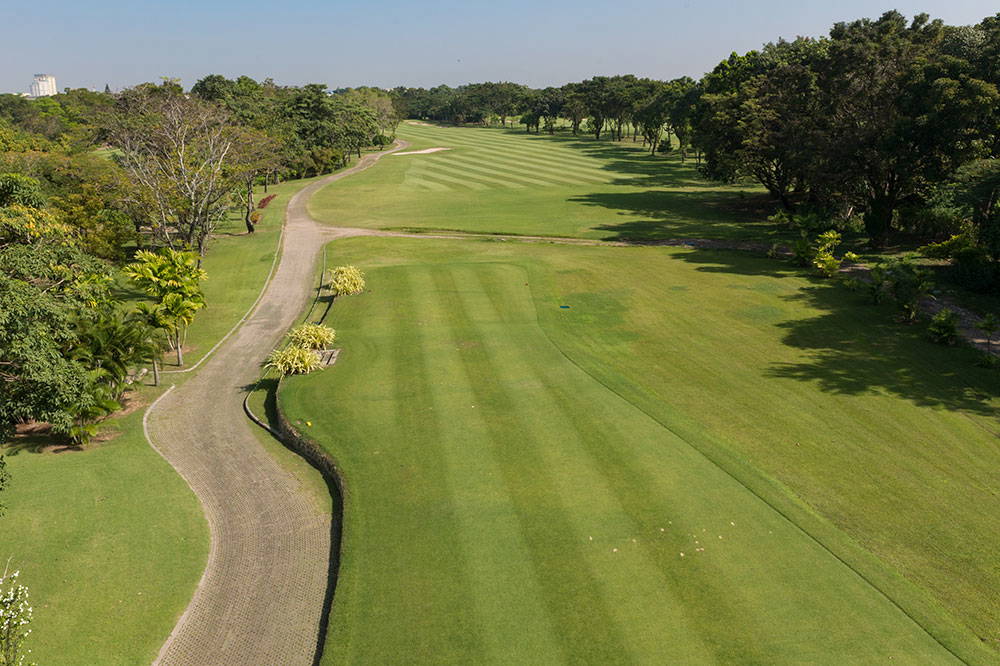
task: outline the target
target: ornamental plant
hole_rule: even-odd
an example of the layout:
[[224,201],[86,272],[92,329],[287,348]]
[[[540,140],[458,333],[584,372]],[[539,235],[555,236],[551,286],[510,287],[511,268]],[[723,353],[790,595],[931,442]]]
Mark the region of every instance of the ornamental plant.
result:
[[262,209],[266,208],[277,195],[275,194],[269,194],[261,199],[258,203],[258,209]]
[[313,350],[295,346],[290,346],[286,348],[273,351],[268,358],[265,367],[270,369],[274,369],[285,376],[293,374],[306,374],[318,368],[321,362],[319,355]]
[[335,295],[354,295],[362,293],[366,286],[364,275],[359,269],[352,265],[340,266],[334,269],[330,287]]
[[841,233],[831,230],[818,235],[812,248],[812,263],[825,277],[832,277],[836,275],[841,265],[841,260],[835,257],[834,251],[841,242]]
[[292,329],[287,336],[292,346],[300,347],[313,350],[329,348],[335,340],[336,336],[335,330],[331,327],[319,324],[302,324]]
[[959,318],[956,312],[948,308],[944,308],[935,314],[932,318],[928,328],[928,335],[933,342],[944,345],[953,345],[957,343],[959,339],[958,324]]
[[0,577],[0,666],[23,666],[30,651],[26,649],[24,644],[31,632],[28,626],[32,620],[33,610],[28,601],[29,592],[26,587],[17,583],[18,571],[8,574],[6,570]]

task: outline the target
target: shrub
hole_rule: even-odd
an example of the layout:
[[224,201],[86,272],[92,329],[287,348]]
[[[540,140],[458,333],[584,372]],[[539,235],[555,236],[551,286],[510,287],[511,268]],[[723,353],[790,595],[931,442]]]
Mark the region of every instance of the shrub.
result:
[[966,249],[974,246],[973,241],[967,233],[952,235],[948,240],[940,242],[928,244],[918,248],[918,252],[924,257],[936,259],[949,259],[955,256],[955,254]]
[[888,283],[888,277],[884,266],[881,262],[871,268],[869,275],[871,280],[867,283],[869,296],[873,304],[877,305],[881,303],[884,297]]
[[17,582],[19,571],[8,573],[6,567],[0,576],[0,663],[12,666],[24,664],[29,651],[24,644],[31,632],[29,626],[34,612],[29,602],[29,593],[27,588]]
[[912,322],[916,320],[919,313],[919,303],[930,291],[932,284],[927,271],[918,267],[908,257],[884,262],[884,274],[888,290],[900,307],[903,313],[905,321]]
[[832,254],[841,241],[841,233],[831,230],[818,235],[813,246],[812,259],[812,265],[818,269],[827,277],[834,277],[838,272],[842,262]]
[[995,288],[1000,280],[1000,270],[990,258],[986,250],[976,247],[965,247],[954,251],[953,256],[953,264],[951,270],[953,278],[962,286],[973,291],[982,292],[988,292]]
[[258,209],[264,209],[276,198],[277,194],[269,194],[261,199],[258,203]]
[[254,210],[256,211],[251,212],[249,217],[251,224],[255,225],[259,223],[262,218],[262,213],[258,210]]
[[936,313],[932,318],[928,328],[928,333],[931,340],[937,344],[952,345],[956,344],[959,338],[958,326],[959,318],[955,311],[945,308]]
[[303,324],[292,329],[288,335],[288,339],[293,346],[309,349],[325,349],[332,345],[335,340],[336,335],[334,329],[325,325],[315,324]]
[[366,286],[364,275],[359,269],[351,265],[346,266],[341,266],[334,269],[330,287],[335,295],[354,295],[362,293]]
[[283,375],[300,374],[306,374],[318,368],[321,362],[319,355],[313,350],[295,346],[291,346],[284,349],[273,351],[268,357],[265,367],[275,369]]
[[800,237],[794,241],[792,247],[793,257],[793,261],[800,266],[805,267],[811,266],[815,257],[815,250],[812,244],[809,240],[806,232],[802,231]]

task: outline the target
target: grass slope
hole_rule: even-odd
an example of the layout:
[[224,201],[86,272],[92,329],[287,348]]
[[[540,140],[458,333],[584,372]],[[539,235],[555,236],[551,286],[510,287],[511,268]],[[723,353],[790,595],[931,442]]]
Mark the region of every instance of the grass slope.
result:
[[351,239],[330,246],[331,264],[356,263],[368,270],[371,293],[338,301],[332,314],[344,351],[334,369],[288,381],[279,398],[291,418],[314,423],[309,432],[340,461],[346,484],[343,560],[326,653],[328,663],[398,661],[688,661],[853,663],[886,659],[939,663],[952,657],[924,629],[969,660],[988,660],[971,634],[948,617],[948,608],[987,638],[998,635],[992,547],[1000,535],[988,472],[1000,462],[995,440],[996,378],[968,367],[960,352],[934,347],[907,330],[870,324],[889,315],[857,304],[856,296],[790,274],[768,261],[728,254],[645,248],[606,248],[396,239]]
[[[145,407],[171,383],[185,380],[186,374],[165,374],[162,388],[143,387],[136,396],[145,406],[129,415],[110,419],[105,428],[118,436],[80,451],[37,453],[33,450],[48,440],[22,442],[16,447],[0,447],[0,454],[6,453],[13,483],[0,499],[10,509],[0,521],[0,559],[23,572],[21,581],[29,587],[36,610],[30,646],[33,660],[43,664],[131,664],[151,662],[187,604],[203,570],[208,552],[208,530],[198,501],[175,471],[147,444],[141,426]],[[190,367],[234,326],[255,301],[266,280],[279,240],[285,205],[290,197],[310,180],[284,182],[268,189],[279,195],[266,210],[256,234],[246,237],[241,216],[233,215],[221,225],[204,261],[209,277],[204,286],[208,307],[199,313],[188,334],[186,364]],[[279,446],[268,449],[327,507],[330,502],[318,474],[301,459]],[[123,300],[143,298],[142,294],[124,289],[118,294]]]
[[760,240],[781,234],[764,220],[760,188],[727,186],[699,180],[692,160],[682,164],[676,157],[650,157],[640,144],[597,142],[588,137],[529,135],[513,130],[474,128],[445,128],[403,123],[398,135],[414,144],[410,150],[448,146],[450,150],[431,154],[391,156],[375,168],[351,178],[349,183],[319,191],[310,201],[310,212],[317,220],[375,228],[446,229],[478,232],[581,237],[603,239],[688,237]]

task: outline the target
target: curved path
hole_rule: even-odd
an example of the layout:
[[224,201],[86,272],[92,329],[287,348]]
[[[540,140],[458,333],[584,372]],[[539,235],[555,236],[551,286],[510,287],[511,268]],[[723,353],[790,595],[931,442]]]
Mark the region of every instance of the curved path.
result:
[[194,596],[160,652],[156,664],[311,664],[315,660],[328,582],[331,526],[330,515],[318,509],[296,480],[260,444],[242,410],[242,391],[259,377],[261,361],[300,316],[313,292],[317,258],[328,239],[359,234],[360,230],[338,229],[321,225],[310,218],[305,207],[310,195],[326,184],[370,167],[382,156],[408,146],[400,140],[391,150],[365,156],[356,167],[309,184],[288,202],[280,262],[253,313],[190,379],[162,396],[147,413],[148,435],[152,444],[189,484],[202,504],[210,529],[211,544],[207,565]]

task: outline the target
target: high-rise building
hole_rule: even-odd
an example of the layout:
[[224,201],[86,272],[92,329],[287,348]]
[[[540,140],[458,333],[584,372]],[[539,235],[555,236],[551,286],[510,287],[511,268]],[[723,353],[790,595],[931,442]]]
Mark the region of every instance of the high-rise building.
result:
[[56,95],[57,93],[56,80],[54,76],[46,74],[35,74],[34,79],[30,87],[30,96],[35,98]]

